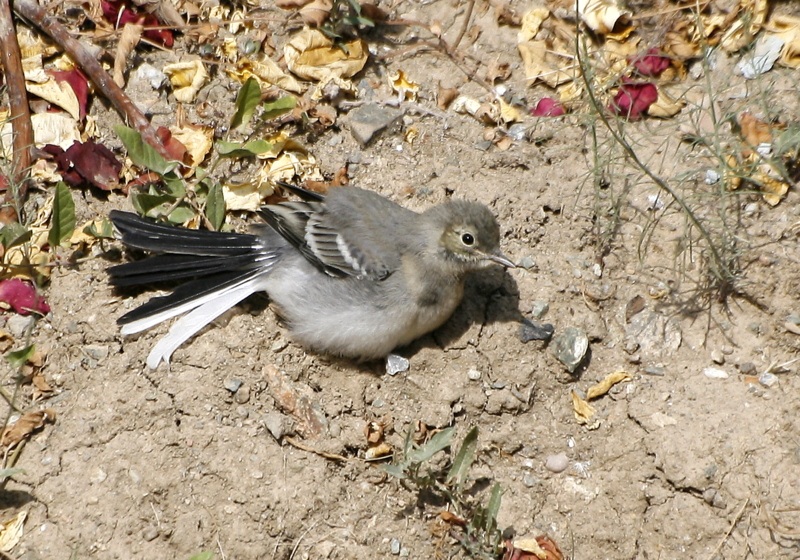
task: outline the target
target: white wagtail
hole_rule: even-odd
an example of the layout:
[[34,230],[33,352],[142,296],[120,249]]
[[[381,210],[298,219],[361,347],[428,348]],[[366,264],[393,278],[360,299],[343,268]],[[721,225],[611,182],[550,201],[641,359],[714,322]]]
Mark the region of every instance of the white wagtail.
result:
[[146,361],[153,369],[202,328],[253,293],[265,291],[295,340],[312,351],[364,360],[380,358],[444,324],[462,300],[466,274],[494,262],[509,268],[515,265],[499,251],[499,225],[490,210],[482,204],[454,199],[417,214],[375,193],[353,187],[331,188],[326,197],[292,186],[292,190],[305,200],[264,206],[259,213],[266,222],[253,234],[229,233],[193,230],[154,222],[128,212],[112,211],[109,215],[124,245],[156,253],[151,257],[109,268],[111,283],[120,287],[192,278],[168,295],[157,297],[117,319],[124,335],[140,332],[183,314],[151,351]]

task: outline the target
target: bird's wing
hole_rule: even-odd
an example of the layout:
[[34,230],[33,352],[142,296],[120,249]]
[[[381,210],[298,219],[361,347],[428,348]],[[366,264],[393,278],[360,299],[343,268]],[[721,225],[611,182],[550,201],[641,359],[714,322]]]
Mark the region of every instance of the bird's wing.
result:
[[407,220],[412,213],[374,193],[353,188],[340,187],[331,190],[325,201],[291,202],[265,206],[259,212],[270,226],[294,246],[315,266],[331,276],[340,277],[348,276],[381,280],[386,278],[401,265],[401,242],[398,238],[405,234],[403,220]]

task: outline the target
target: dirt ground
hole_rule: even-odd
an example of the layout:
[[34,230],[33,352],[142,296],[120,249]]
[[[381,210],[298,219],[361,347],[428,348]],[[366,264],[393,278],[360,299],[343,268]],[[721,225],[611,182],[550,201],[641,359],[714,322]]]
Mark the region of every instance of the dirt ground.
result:
[[[653,205],[659,188],[614,151],[606,133],[596,148],[585,116],[524,120],[528,134],[504,150],[485,141],[486,126],[470,116],[437,109],[433,98],[438,82],[479,98],[486,93],[440,52],[413,52],[371,64],[355,80],[379,101],[392,98],[385,75],[400,68],[421,85],[421,100],[400,105],[403,117],[364,147],[352,137],[346,112],[322,136],[301,138],[329,176],[348,162],[352,184],[378,192],[413,209],[423,209],[453,196],[489,204],[501,223],[503,252],[526,267],[487,270],[471,279],[464,303],[444,327],[399,352],[410,360],[410,370],[390,377],[380,364],[361,365],[309,354],[292,342],[260,296],[251,299],[175,352],[171,366],[147,371],[144,358],[166,327],[126,339],[114,321],[154,292],[118,293],[108,285],[105,269],[128,256],[116,244],[73,267],[56,268],[45,293],[53,312],[35,324],[32,341],[48,350],[45,376],[57,392],[43,403],[59,415],[28,442],[16,465],[26,471],[9,482],[2,496],[2,518],[27,510],[24,536],[10,557],[29,560],[85,558],[188,558],[207,550],[217,558],[466,558],[448,536],[436,505],[364,461],[366,422],[382,418],[394,429],[387,439],[396,449],[415,420],[434,428],[455,427],[458,441],[473,426],[479,426],[479,455],[469,479],[502,486],[498,525],[510,535],[549,535],[570,559],[800,559],[800,380],[797,374],[800,337],[784,327],[792,314],[800,313],[800,203],[796,187],[774,208],[755,194],[727,194],[740,265],[737,287],[751,298],[730,295],[725,302],[697,297],[707,263],[686,242],[697,237],[675,204]],[[679,129],[697,116],[691,105],[674,119],[629,122],[624,129],[656,175],[684,178],[681,190],[709,223],[720,215],[718,186],[704,184],[707,152],[680,140]],[[730,71],[737,58],[722,56],[711,80],[687,77],[681,95],[696,102],[711,82],[724,113],[780,114],[790,122],[800,113],[797,71],[773,70],[752,83]],[[508,62],[511,75],[503,84],[531,106],[545,90],[527,87],[516,45],[516,28],[498,24],[493,11],[479,1],[472,21],[483,33],[461,47],[482,64]],[[520,324],[543,301],[550,307],[540,320],[554,325],[557,336],[570,326],[582,329],[590,339],[590,358],[571,376],[545,343],[520,341]],[[296,434],[298,420],[277,406],[277,382],[307,395],[325,425],[318,435]],[[458,33],[464,3],[441,2],[399,4],[395,11],[409,20],[440,21],[448,36]],[[575,421],[571,395],[622,369],[631,377],[592,403],[598,412],[588,426]],[[78,221],[132,207],[124,195],[77,190]],[[125,91],[136,101],[151,108],[155,124],[170,124],[176,100],[132,80]],[[230,116],[237,86],[217,70],[206,92],[223,125]],[[119,118],[95,101],[103,141],[119,146],[109,127]],[[143,51],[141,58],[157,66],[183,58],[185,43],[170,52]],[[593,185],[598,152],[607,157],[605,183]],[[625,312],[635,295],[646,305],[636,316]],[[561,453],[569,460],[562,472],[547,467]],[[286,41],[286,29],[273,22],[276,45]],[[766,371],[776,371],[773,385],[757,380]],[[411,126],[418,132],[414,142],[405,141]],[[703,374],[712,366],[727,376]]]

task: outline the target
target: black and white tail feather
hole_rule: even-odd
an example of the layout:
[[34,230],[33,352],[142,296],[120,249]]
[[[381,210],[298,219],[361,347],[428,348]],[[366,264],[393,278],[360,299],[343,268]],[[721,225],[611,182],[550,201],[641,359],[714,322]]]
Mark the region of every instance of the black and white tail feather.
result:
[[138,333],[180,315],[184,315],[156,345],[148,356],[147,365],[154,369],[162,360],[168,362],[170,356],[178,347],[222,314],[252,294],[263,290],[263,279],[280,256],[280,247],[267,247],[263,239],[256,235],[190,230],[162,224],[126,212],[112,211],[109,216],[119,233],[119,237],[126,246],[157,253],[149,258],[112,267],[109,271],[112,284],[122,287],[141,285],[192,278],[167,295],[154,298],[117,319],[123,335]]

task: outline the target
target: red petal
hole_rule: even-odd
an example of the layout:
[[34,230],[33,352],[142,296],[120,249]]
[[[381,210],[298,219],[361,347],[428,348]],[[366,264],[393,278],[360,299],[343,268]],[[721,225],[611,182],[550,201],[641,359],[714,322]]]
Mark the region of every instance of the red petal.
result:
[[6,303],[16,312],[22,315],[27,315],[34,312],[44,315],[50,312],[50,307],[45,301],[37,292],[35,288],[31,283],[18,279],[7,279],[0,281],[0,302]]
[[637,72],[642,76],[655,77],[659,76],[666,68],[670,66],[670,58],[662,54],[658,48],[650,48],[645,54],[630,61]]
[[66,152],[66,156],[72,164],[73,169],[91,185],[107,191],[119,188],[118,178],[123,165],[117,159],[113,152],[103,145],[92,141],[81,143],[76,141]]
[[81,121],[85,117],[87,110],[89,95],[89,87],[88,80],[84,74],[78,69],[74,69],[70,71],[50,71],[51,74],[58,83],[65,82],[73,89],[79,102],[79,117]]
[[658,98],[658,92],[656,86],[650,83],[631,83],[622,84],[614,97],[609,108],[613,112],[630,120],[634,120],[639,119]]
[[545,97],[540,99],[535,108],[530,112],[532,116],[543,117],[555,117],[564,115],[566,112],[563,104],[559,101],[549,97]]

